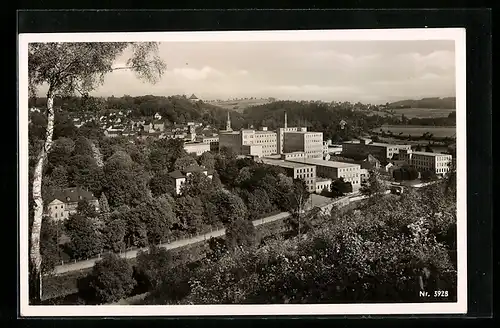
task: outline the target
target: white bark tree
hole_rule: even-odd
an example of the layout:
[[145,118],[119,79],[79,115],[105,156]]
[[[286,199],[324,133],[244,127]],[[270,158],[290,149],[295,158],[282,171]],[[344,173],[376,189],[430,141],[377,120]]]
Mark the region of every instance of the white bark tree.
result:
[[[104,82],[105,75],[117,69],[129,69],[134,71],[139,78],[155,83],[159,80],[166,68],[165,63],[158,57],[158,44],[153,42],[129,43],[107,42],[83,42],[79,43],[33,43],[29,45],[28,63],[30,96],[36,96],[38,89],[42,86],[48,86],[46,107],[47,125],[45,139],[42,149],[38,152],[32,185],[32,195],[34,203],[34,214],[30,239],[30,260],[32,277],[38,282],[31,286],[39,290],[33,295],[41,301],[42,291],[40,241],[40,235],[44,206],[42,196],[42,185],[44,165],[53,143],[54,114],[54,98],[59,96],[79,94],[86,95]],[[126,64],[122,67],[114,67],[115,59],[124,53],[129,48],[131,54]]]

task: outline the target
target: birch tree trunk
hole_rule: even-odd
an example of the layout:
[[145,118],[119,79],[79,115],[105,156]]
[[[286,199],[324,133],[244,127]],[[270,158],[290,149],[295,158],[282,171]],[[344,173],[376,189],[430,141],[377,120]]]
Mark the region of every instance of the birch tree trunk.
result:
[[49,89],[47,96],[47,126],[45,143],[38,156],[33,178],[32,195],[34,203],[34,215],[31,233],[30,258],[33,266],[33,278],[37,280],[37,284],[34,284],[35,288],[38,288],[36,296],[41,302],[42,298],[42,267],[41,269],[42,259],[40,249],[40,238],[43,213],[42,182],[44,165],[48,154],[52,146],[53,138],[54,116],[54,110],[53,106],[54,98],[53,92]]

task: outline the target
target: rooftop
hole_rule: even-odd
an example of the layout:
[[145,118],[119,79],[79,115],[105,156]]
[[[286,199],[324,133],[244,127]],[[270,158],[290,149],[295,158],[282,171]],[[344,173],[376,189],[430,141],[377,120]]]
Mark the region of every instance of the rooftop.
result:
[[330,161],[318,159],[299,159],[293,160],[295,159],[291,159],[287,161],[305,163],[311,165],[320,166],[324,166],[336,168],[361,167],[360,166],[359,164],[351,163],[340,162],[334,161]]
[[290,131],[285,133],[290,134],[310,134],[321,133],[321,134],[324,132],[310,131]]
[[[393,144],[377,142],[371,142],[367,144],[366,145],[382,147],[392,147],[405,146],[409,146],[411,145],[403,144]],[[357,140],[353,140],[355,141],[345,141],[342,143],[349,144],[361,144],[361,142]]]
[[69,188],[56,190],[53,190],[48,197],[47,201],[49,203],[56,199],[66,203],[69,202],[78,202],[80,199],[80,195],[82,200],[95,200],[93,193],[82,188],[78,187]]
[[298,168],[311,167],[314,165],[310,165],[302,163],[275,159],[265,158],[261,158],[260,161],[265,164],[278,166],[286,168]]
[[275,131],[267,130],[266,131],[260,130],[256,130],[255,133],[258,134],[276,134],[276,132]]
[[447,156],[447,155],[451,156],[450,154],[438,153],[431,152],[417,151],[411,151],[412,154],[427,156]]

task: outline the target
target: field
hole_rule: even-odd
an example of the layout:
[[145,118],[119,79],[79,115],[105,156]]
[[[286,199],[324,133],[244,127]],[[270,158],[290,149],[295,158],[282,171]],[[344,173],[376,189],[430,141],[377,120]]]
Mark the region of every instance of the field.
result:
[[391,131],[395,135],[400,134],[404,135],[419,136],[427,132],[438,138],[451,137],[456,137],[456,127],[440,126],[418,126],[414,125],[410,126],[400,125],[384,125],[379,128],[373,129],[373,131],[378,133],[382,130],[386,132]]
[[382,111],[364,111],[362,112],[370,116],[375,115],[384,116],[382,117],[389,116],[394,116],[399,117],[403,114],[408,118],[429,118],[448,117],[449,114],[456,111],[453,109],[444,109],[422,108],[403,108],[401,109],[393,109],[394,115],[388,112]]
[[241,100],[235,100],[221,101],[209,102],[212,104],[216,106],[218,106],[225,109],[233,110],[239,112],[243,112],[244,109],[251,106],[263,105],[268,103],[271,102],[267,99],[243,99]]
[[394,109],[395,116],[400,116],[403,114],[408,118],[429,118],[444,117],[448,117],[449,113],[455,112],[455,109],[443,109],[423,108],[405,108],[401,109]]

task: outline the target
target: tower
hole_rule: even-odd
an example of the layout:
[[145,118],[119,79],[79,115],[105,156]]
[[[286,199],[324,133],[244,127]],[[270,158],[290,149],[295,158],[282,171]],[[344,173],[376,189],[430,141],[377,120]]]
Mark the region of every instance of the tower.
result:
[[232,131],[230,117],[229,110],[227,114],[226,130],[227,131]]
[[287,114],[285,110],[284,123],[284,127],[286,130],[287,126]]

